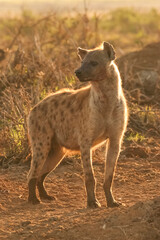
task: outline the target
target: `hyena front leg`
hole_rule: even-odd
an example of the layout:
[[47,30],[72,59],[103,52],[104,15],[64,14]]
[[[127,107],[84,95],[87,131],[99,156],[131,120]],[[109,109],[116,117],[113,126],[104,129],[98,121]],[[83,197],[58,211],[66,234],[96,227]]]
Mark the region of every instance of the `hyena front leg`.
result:
[[107,148],[108,148],[106,154],[105,174],[104,184],[105,185],[103,185],[105,193],[107,204],[108,207],[117,207],[121,204],[117,202],[114,199],[112,192],[112,186],[116,164],[119,154],[120,150],[121,142],[118,138],[118,140],[113,139],[109,139],[108,145]]
[[92,166],[92,153],[89,147],[85,146],[81,146],[81,157],[83,165],[85,181],[85,184],[87,196],[87,207],[96,208],[96,207],[100,207],[100,204],[96,198],[96,184],[95,180],[94,173]]

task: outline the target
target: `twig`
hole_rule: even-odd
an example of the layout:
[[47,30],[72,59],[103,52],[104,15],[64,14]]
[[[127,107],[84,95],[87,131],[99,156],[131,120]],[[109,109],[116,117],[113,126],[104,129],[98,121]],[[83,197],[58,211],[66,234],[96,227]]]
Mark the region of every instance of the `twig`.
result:
[[160,110],[158,109],[154,109],[156,110],[139,110],[135,112],[136,114],[141,112],[150,113],[151,112],[156,113],[160,113]]
[[53,16],[53,14],[50,15],[45,17],[44,17],[38,20],[38,21],[31,25],[23,24],[25,25],[21,24],[21,25],[18,30],[18,31],[14,37],[8,48],[11,49],[16,41],[18,37],[21,33],[22,29],[27,27],[32,28],[36,26],[43,21],[47,20]]
[[21,33],[23,26],[22,24],[19,28],[17,33],[10,44],[8,48],[11,49],[13,46],[18,37]]

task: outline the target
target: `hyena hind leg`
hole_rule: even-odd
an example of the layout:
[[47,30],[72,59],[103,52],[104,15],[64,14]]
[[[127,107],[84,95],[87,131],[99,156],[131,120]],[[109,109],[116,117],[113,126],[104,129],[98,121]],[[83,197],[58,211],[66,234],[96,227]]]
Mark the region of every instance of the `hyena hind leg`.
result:
[[[40,175],[41,169],[42,169],[45,162],[46,161],[49,150],[48,149],[45,145],[46,144],[41,144],[40,143],[41,147],[37,143],[35,147],[32,148],[32,158],[30,170],[28,176],[28,191],[29,189],[28,202],[29,202],[33,204],[37,204],[40,203],[36,195],[36,188],[38,176]],[[39,146],[38,148],[37,145]]]
[[45,162],[41,170],[39,177],[38,176],[37,186],[39,193],[40,199],[43,200],[47,199],[48,200],[54,200],[55,198],[49,195],[48,194],[44,186],[44,181],[46,177],[50,172],[56,168],[56,167],[64,157],[65,156],[65,152],[64,152],[62,147],[57,143],[55,143],[54,147],[52,143],[52,145],[51,149]]
[[28,197],[28,202],[33,204],[37,204],[40,203],[40,202],[37,197],[36,194],[36,186],[37,182],[38,174],[40,171],[43,165],[43,161],[44,163],[45,159],[40,159],[36,158],[33,156],[32,160],[31,167],[28,177],[28,192],[29,190]]

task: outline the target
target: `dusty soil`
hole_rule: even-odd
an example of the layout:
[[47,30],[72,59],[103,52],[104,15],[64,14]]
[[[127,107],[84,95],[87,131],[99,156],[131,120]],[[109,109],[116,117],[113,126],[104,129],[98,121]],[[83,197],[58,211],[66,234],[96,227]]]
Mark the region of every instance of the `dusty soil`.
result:
[[117,167],[114,184],[114,192],[115,198],[123,203],[122,207],[111,209],[106,207],[104,194],[102,190],[104,162],[103,157],[103,148],[96,151],[93,158],[95,173],[97,180],[97,196],[102,206],[100,209],[86,209],[86,199],[83,181],[83,173],[79,157],[72,157],[65,160],[59,165],[55,171],[50,174],[46,180],[46,186],[49,193],[56,197],[56,200],[52,202],[43,202],[39,205],[33,206],[27,203],[27,184],[26,179],[29,166],[25,165],[11,165],[7,168],[0,168],[0,175],[0,239],[13,240],[21,239],[30,240],[45,239],[62,240],[91,240],[122,240],[126,239],[131,240],[160,240],[160,156],[157,148],[147,156],[142,154],[140,155],[138,150],[134,157],[126,157],[131,147],[127,151],[126,147],[122,152]]

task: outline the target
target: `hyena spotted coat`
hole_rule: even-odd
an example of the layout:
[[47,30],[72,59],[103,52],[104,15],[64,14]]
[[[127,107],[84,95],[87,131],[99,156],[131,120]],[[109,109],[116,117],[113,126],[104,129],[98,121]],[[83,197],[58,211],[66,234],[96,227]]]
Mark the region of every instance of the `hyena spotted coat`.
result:
[[83,165],[86,191],[87,195],[87,207],[96,207],[101,206],[96,197],[96,187],[94,174],[92,166],[92,148],[97,145],[106,141],[106,155],[104,181],[104,190],[108,207],[112,207],[120,205],[114,199],[112,192],[112,185],[114,173],[121,146],[123,136],[126,128],[127,120],[127,110],[126,101],[122,90],[120,74],[113,60],[115,59],[115,52],[111,44],[104,42],[101,47],[89,50],[78,48],[78,54],[82,61],[81,67],[74,72],[79,80],[83,82],[89,81],[90,84],[86,87],[76,90],[63,89],[55,93],[50,95],[36,105],[31,111],[29,115],[28,127],[32,153],[31,167],[28,176],[28,184],[29,192],[28,201],[34,204],[40,203],[36,195],[36,186],[38,189],[40,198],[51,200],[54,198],[47,194],[43,184],[45,178],[60,162],[64,157],[67,151],[80,151]]

